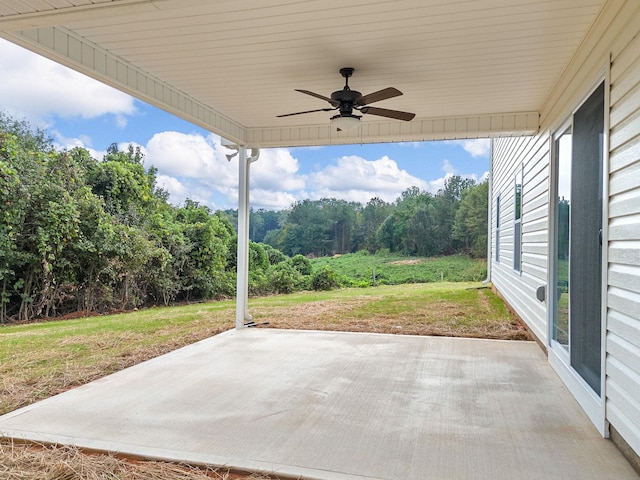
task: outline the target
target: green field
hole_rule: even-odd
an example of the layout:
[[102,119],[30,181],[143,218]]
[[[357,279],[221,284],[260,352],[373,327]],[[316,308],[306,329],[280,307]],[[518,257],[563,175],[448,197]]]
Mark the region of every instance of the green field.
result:
[[313,259],[312,264],[315,270],[328,266],[336,272],[342,279],[344,284],[351,286],[394,285],[406,283],[481,281],[486,278],[486,261],[482,259],[475,259],[462,255],[429,258],[387,254],[381,254],[371,255],[365,252],[359,252],[351,254]]

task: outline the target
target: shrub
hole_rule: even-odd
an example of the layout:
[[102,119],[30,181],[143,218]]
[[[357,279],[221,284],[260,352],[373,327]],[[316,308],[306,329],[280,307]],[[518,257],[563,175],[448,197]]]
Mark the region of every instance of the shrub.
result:
[[268,257],[270,265],[275,265],[285,261],[289,258],[283,253],[277,249],[272,246],[265,243],[259,245],[261,245],[266,253]]
[[300,273],[287,263],[282,262],[272,268],[269,277],[270,287],[274,293],[291,293],[299,289],[302,279]]
[[249,270],[253,272],[259,270],[263,272],[267,270],[270,264],[269,262],[269,258],[265,250],[264,245],[259,243],[249,242]]
[[338,276],[334,270],[327,266],[321,269],[312,276],[311,284],[312,290],[331,290],[340,286],[340,284]]
[[313,272],[313,268],[311,263],[309,259],[300,254],[297,254],[289,260],[290,265],[302,275],[311,275]]
[[248,288],[248,292],[250,296],[259,296],[264,295],[270,293],[270,284],[269,277],[262,271],[249,271]]

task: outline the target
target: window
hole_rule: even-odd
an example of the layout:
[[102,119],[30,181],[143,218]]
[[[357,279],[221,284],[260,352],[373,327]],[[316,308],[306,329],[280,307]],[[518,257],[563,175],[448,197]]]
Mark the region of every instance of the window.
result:
[[496,208],[495,213],[496,211],[495,244],[495,258],[496,262],[500,262],[500,194],[496,198]]
[[521,271],[522,233],[522,188],[523,184],[522,175],[522,171],[520,168],[515,177],[514,206],[515,213],[514,224],[514,251],[513,255],[514,265],[514,270],[519,272]]

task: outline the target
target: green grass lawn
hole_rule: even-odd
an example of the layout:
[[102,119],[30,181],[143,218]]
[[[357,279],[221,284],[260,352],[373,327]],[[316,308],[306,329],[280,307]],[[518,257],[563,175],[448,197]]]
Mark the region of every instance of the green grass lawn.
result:
[[461,255],[428,258],[420,257],[407,257],[402,255],[384,254],[369,255],[365,251],[351,254],[313,259],[312,264],[315,270],[328,266],[354,286],[368,284],[372,284],[375,275],[375,283],[379,285],[392,285],[410,283],[480,281],[486,278],[486,261],[482,259],[473,259],[467,256]]

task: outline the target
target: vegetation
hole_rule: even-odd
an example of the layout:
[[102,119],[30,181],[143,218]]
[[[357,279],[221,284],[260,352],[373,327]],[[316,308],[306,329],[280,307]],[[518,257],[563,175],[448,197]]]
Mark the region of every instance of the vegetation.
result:
[[228,260],[235,233],[226,216],[210,212],[207,208],[189,200],[180,209],[167,204],[167,194],[156,186],[155,169],[144,170],[141,151],[130,146],[126,153],[112,145],[101,162],[91,158],[86,150],[76,148],[69,152],[56,152],[42,131],[31,131],[28,125],[0,116],[0,293],[0,322],[4,323],[11,319],[21,321],[75,312],[103,312],[133,308],[144,305],[161,304],[233,294],[234,277]]
[[[144,169],[142,151],[131,146],[125,152],[112,145],[102,160],[93,159],[85,149],[57,152],[44,132],[0,113],[0,323],[73,315],[114,312],[156,305],[166,305],[235,296],[236,274],[237,212],[215,212],[189,199],[179,208],[168,203],[168,194],[156,185],[156,169]],[[374,197],[365,205],[333,199],[297,202],[284,212],[257,211],[251,213],[250,273],[249,286],[250,295],[289,293],[310,288],[323,290],[343,286],[480,278],[479,274],[455,276],[449,269],[433,263],[431,274],[400,273],[387,258],[389,254],[427,256],[461,253],[482,257],[486,252],[486,219],[487,185],[452,176],[436,196],[412,187],[391,204]],[[341,269],[340,264],[309,263],[308,258],[356,252],[383,252],[375,283],[372,269],[352,274]]]
[[409,188],[393,203],[387,203],[378,198],[373,198],[364,206],[358,203],[334,199],[306,200],[296,203],[289,209],[279,214],[262,210],[252,213],[251,218],[259,227],[250,231],[252,241],[268,243],[288,255],[300,254],[316,257],[356,252],[362,250],[372,253],[382,250],[412,256],[435,256],[461,253],[480,258],[486,256],[488,186],[486,182],[476,185],[474,181],[455,176],[446,180],[444,188],[435,195],[421,191],[416,187]]
[[328,268],[335,272],[340,279],[340,284],[344,286],[361,286],[392,285],[410,283],[480,281],[486,279],[486,261],[479,259],[473,259],[464,255],[459,255],[427,258],[423,257],[408,257],[403,255],[381,252],[375,255],[370,255],[365,250],[357,253],[313,259],[311,262],[315,270]]

